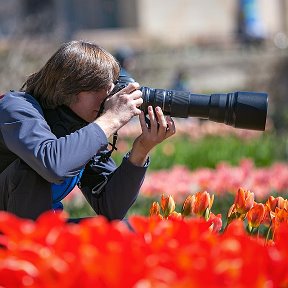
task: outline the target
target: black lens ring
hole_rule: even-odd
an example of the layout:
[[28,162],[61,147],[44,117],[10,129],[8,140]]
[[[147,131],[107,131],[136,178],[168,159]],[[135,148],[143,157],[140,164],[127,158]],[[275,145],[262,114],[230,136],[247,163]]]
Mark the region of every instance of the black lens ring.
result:
[[234,127],[235,125],[236,120],[235,109],[235,104],[237,100],[237,98],[236,93],[228,93],[227,96],[228,99],[226,100],[228,101],[227,106],[225,118],[227,120],[224,123],[226,124]]

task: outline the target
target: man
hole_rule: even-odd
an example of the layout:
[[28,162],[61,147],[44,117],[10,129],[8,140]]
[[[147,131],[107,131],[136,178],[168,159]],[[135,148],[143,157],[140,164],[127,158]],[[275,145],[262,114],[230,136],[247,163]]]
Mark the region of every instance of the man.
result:
[[[63,44],[39,71],[29,76],[20,92],[8,92],[0,97],[0,210],[9,211],[21,217],[35,219],[44,211],[63,208],[61,200],[67,196],[77,184],[89,203],[97,214],[105,216],[109,219],[122,219],[136,199],[143,181],[149,161],[148,153],[158,144],[175,133],[175,125],[170,117],[165,117],[160,107],[149,107],[148,114],[152,126],[147,127],[143,113],[139,108],[143,102],[138,83],[133,83],[116,93],[112,91],[118,78],[120,68],[114,57],[102,48],[92,43],[80,41],[74,41]],[[134,141],[131,151],[124,156],[121,166],[117,167],[111,158],[111,153],[108,149],[108,139],[135,116],[139,116],[142,133]]]

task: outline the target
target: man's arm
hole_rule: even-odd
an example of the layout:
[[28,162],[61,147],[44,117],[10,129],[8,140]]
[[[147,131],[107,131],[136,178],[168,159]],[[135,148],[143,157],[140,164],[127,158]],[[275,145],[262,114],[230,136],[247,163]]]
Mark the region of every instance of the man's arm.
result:
[[124,158],[120,166],[116,170],[116,166],[111,158],[105,163],[101,162],[96,163],[84,171],[83,175],[80,182],[82,191],[89,203],[97,214],[106,216],[109,220],[118,219],[123,219],[129,209],[135,201],[138,195],[145,176],[148,165],[148,161],[144,166],[135,166],[129,159],[129,153]]
[[38,103],[33,97],[23,93],[15,93],[7,93],[0,101],[0,131],[3,140],[8,149],[15,154],[25,162],[42,177],[48,181],[54,183],[61,183],[65,177],[69,177],[77,175],[89,160],[100,150],[107,147],[108,141],[106,136],[101,129],[96,123],[92,123],[81,129],[71,134],[64,137],[57,138],[51,131],[45,119],[44,119],[42,110]]

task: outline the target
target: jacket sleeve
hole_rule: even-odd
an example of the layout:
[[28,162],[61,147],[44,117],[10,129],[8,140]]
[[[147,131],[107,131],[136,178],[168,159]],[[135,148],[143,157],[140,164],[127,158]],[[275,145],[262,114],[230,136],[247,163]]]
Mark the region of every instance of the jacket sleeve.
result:
[[57,139],[55,135],[51,132],[50,128],[44,118],[42,110],[38,103],[33,97],[26,94],[26,98],[12,95],[8,93],[0,101],[0,139],[2,138],[7,148],[15,154],[25,162],[43,178],[52,183],[61,183],[65,177],[72,177],[80,173],[81,170],[86,164],[98,151],[107,147],[108,142],[107,138],[101,128],[97,124],[92,123],[64,137]]
[[138,195],[145,176],[146,171],[149,164],[149,159],[143,167],[133,165],[128,159],[128,154],[123,159],[121,164],[117,169],[113,160],[110,158],[106,163],[94,161],[95,162],[85,168],[83,175],[80,181],[80,188],[91,206],[98,215],[103,215],[110,220],[119,219],[123,219],[129,209],[135,201]]

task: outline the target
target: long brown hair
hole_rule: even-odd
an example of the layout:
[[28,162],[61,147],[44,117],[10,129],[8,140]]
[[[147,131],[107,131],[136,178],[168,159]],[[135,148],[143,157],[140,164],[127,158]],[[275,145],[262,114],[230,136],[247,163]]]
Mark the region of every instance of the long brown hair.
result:
[[89,42],[79,41],[72,41],[63,44],[39,71],[30,75],[22,86],[21,90],[33,96],[39,101],[43,108],[47,108],[52,109],[61,105],[69,105],[77,100],[77,94],[83,91],[98,91],[102,89],[108,89],[112,82],[116,81],[119,75],[120,68],[118,63],[112,55],[100,46]]

